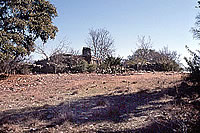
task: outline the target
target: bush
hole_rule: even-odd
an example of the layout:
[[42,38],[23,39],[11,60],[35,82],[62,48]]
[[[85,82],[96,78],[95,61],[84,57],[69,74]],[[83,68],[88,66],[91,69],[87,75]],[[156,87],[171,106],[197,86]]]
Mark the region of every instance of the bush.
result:
[[96,71],[97,65],[93,64],[88,64],[87,69],[88,72],[91,73]]
[[184,59],[185,59],[189,67],[187,69],[190,73],[188,77],[186,79],[192,82],[196,85],[200,85],[200,52],[198,49],[197,52],[199,53],[196,53],[192,51],[186,46],[187,50],[188,50],[192,57],[188,58],[185,57]]
[[98,72],[103,73],[117,73],[121,72],[121,64],[122,66],[121,61],[122,59],[120,57],[116,57],[108,56],[98,67]]
[[72,66],[72,71],[73,73],[77,73],[81,72],[82,73],[87,71],[87,67],[88,65],[87,61],[83,60],[82,60],[78,62],[77,63],[73,68]]
[[31,73],[30,65],[29,65],[30,63],[29,62],[31,61],[31,57],[27,58],[29,57],[21,57],[21,56],[15,59],[11,58],[3,59],[4,58],[0,57],[0,73],[9,74],[27,74]]
[[22,63],[18,65],[15,70],[16,70],[16,74],[30,74],[32,71],[32,69],[31,69],[29,64],[25,63]]
[[[169,47],[165,47],[159,51],[157,51],[153,49],[138,49],[134,52],[132,53],[134,54],[128,57],[129,59],[126,63],[128,68],[132,68],[136,70],[140,70],[153,71],[151,70],[158,71],[179,71],[183,68],[181,68],[180,59],[179,60],[180,56],[176,51],[171,51],[167,48]],[[145,55],[144,53],[145,50]]]

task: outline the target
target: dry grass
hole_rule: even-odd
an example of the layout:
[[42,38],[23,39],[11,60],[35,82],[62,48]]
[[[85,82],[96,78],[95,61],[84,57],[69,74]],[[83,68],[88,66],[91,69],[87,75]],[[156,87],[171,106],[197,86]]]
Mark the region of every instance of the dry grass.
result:
[[183,74],[177,73],[157,73],[135,74],[118,75],[77,74],[70,75],[66,74],[52,75],[53,74],[42,75],[22,75],[12,76],[6,79],[0,81],[0,132],[189,132],[197,129],[195,126],[199,119],[199,104],[192,105],[191,101],[194,103],[199,97],[198,92],[190,95],[183,95],[190,86],[181,82]]

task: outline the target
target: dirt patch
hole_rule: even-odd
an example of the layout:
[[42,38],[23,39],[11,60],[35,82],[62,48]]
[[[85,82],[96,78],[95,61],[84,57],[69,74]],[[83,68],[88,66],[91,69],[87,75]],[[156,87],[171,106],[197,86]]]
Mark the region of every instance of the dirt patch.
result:
[[[181,85],[182,74],[178,73],[152,73],[138,74],[133,73],[131,74],[118,75],[86,74],[57,74],[35,75],[16,75],[0,81],[0,132],[84,132],[130,132],[151,131],[155,130],[159,132],[163,130],[171,132],[176,132],[189,131],[187,124],[193,122],[195,123],[199,113],[198,109],[193,108],[193,106],[183,106],[177,103],[176,97],[177,95],[177,87]],[[192,120],[189,122],[184,122],[189,119]],[[188,109],[187,113],[182,110]]]

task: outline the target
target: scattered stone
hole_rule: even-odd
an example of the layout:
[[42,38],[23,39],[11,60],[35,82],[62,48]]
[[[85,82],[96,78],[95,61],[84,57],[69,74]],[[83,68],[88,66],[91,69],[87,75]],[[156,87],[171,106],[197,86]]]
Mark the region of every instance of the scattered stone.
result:
[[128,92],[130,90],[127,89],[123,92]]
[[91,88],[93,88],[97,87],[97,85],[92,85]]
[[167,73],[164,75],[173,75],[173,73]]
[[12,87],[8,88],[12,91],[16,90]]
[[120,90],[116,91],[116,93],[122,93],[123,91],[124,90]]
[[137,84],[137,82],[135,81],[133,81],[132,84]]
[[134,73],[134,75],[144,75],[146,73]]
[[51,98],[53,98],[53,96],[48,97]]
[[121,89],[121,87],[116,87],[115,90]]
[[32,128],[31,127],[30,132],[34,132],[37,131],[37,128]]
[[74,95],[78,94],[78,91],[75,91],[70,94],[70,95]]

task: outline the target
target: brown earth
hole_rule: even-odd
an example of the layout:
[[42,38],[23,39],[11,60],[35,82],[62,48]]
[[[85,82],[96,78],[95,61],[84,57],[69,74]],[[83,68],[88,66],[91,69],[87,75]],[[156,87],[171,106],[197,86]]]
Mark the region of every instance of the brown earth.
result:
[[[35,75],[20,75],[10,76],[9,78],[0,80],[0,133],[9,132],[92,132],[183,132],[191,131],[192,125],[195,125],[199,117],[199,109],[189,104],[191,102],[191,98],[177,98],[180,90],[181,89],[190,87],[187,83],[183,83],[182,80],[183,74],[177,73],[134,73],[130,74],[119,75],[83,74],[57,74]],[[192,98],[197,98],[200,96],[196,94],[192,94]]]

